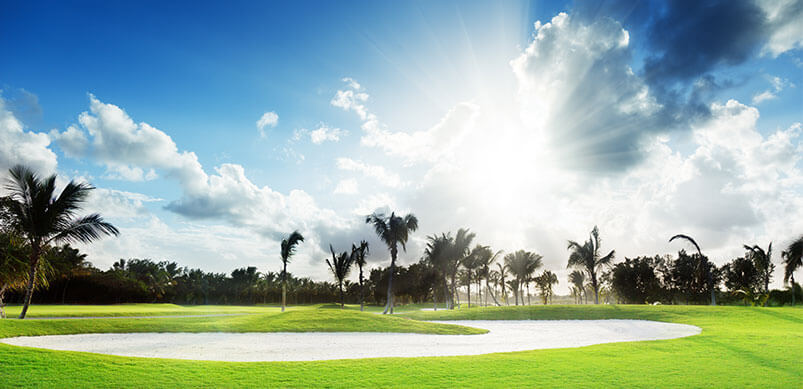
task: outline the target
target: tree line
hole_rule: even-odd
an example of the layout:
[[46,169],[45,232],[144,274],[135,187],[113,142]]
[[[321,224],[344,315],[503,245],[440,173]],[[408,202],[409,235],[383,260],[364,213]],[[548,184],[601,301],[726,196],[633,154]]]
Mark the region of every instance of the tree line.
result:
[[[392,313],[396,303],[440,303],[448,309],[460,306],[464,297],[467,305],[489,305],[532,304],[532,297],[544,304],[552,303],[558,278],[551,270],[543,269],[543,257],[534,251],[518,250],[507,253],[475,242],[476,234],[465,228],[428,236],[426,247],[419,261],[408,266],[396,266],[399,249],[405,251],[409,236],[418,229],[418,220],[414,214],[403,215],[375,213],[365,219],[391,254],[389,267],[365,269],[368,242],[362,241],[339,253],[330,245],[331,258],[322,260],[332,274],[333,282],[295,277],[287,270],[297,247],[305,239],[297,230],[282,240],[279,256],[282,264],[280,272],[259,272],[256,267],[237,268],[228,274],[185,268],[174,262],[145,259],[121,259],[106,271],[94,268],[78,250],[69,245],[73,242],[89,243],[107,235],[118,235],[118,230],[99,215],[75,216],[92,187],[86,184],[70,182],[56,195],[55,175],[40,179],[30,168],[18,166],[11,169],[6,188],[10,195],[0,198],[0,315],[5,300],[23,303],[22,319],[34,295],[38,302],[73,303],[170,302],[184,304],[254,304],[281,303],[282,311],[287,304],[334,302],[367,304],[385,304],[384,313]],[[695,254],[680,250],[676,258],[668,255],[628,258],[615,264],[616,250],[602,251],[599,229],[594,227],[585,241],[567,241],[569,275],[567,280],[574,303],[630,303],[697,304],[722,302],[758,305],[794,303],[801,298],[800,287],[794,280],[794,272],[803,266],[803,236],[781,252],[785,283],[791,283],[789,290],[770,291],[769,286],[775,266],[771,242],[766,250],[757,245],[745,245],[746,254],[718,268],[705,256],[696,241],[687,235],[674,235],[669,241],[685,241],[695,247]],[[358,283],[347,279],[355,266],[359,269]]]

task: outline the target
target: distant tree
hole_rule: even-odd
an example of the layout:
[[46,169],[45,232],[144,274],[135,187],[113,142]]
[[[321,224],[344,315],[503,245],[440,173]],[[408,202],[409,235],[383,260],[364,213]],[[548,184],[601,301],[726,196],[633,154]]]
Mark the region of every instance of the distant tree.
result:
[[509,301],[507,297],[506,285],[506,277],[508,274],[508,268],[504,265],[500,263],[497,263],[498,280],[499,286],[501,290],[501,295],[506,305],[509,305]]
[[354,255],[351,255],[347,252],[343,252],[337,256],[331,244],[330,245],[330,249],[332,256],[332,261],[326,260],[327,265],[337,281],[340,297],[341,309],[344,309],[344,301],[343,284],[350,272],[352,265],[356,259]]
[[598,273],[604,268],[609,267],[615,256],[615,250],[613,250],[606,255],[602,256],[600,252],[601,241],[598,228],[595,225],[590,234],[589,240],[581,244],[574,241],[569,241],[567,247],[570,252],[568,267],[573,267],[585,271],[589,276],[593,290],[594,290],[595,304],[599,304],[599,286],[600,286]]
[[[452,268],[451,263],[454,257],[453,252],[454,240],[450,234],[443,233],[440,235],[435,235],[427,236],[427,245],[424,254],[424,260],[431,265],[436,272],[443,284],[444,301],[447,309],[451,309],[451,304],[453,300],[451,295],[449,286],[447,284],[447,276]],[[434,309],[437,309],[437,304]]]
[[770,242],[766,251],[757,245],[752,246],[744,245],[744,247],[748,252],[748,256],[754,264],[759,276],[760,280],[763,284],[763,294],[769,294],[769,286],[775,266],[772,262],[772,242]]
[[80,217],[76,216],[93,187],[88,184],[69,181],[60,194],[56,195],[56,174],[43,179],[39,178],[33,170],[25,166],[17,165],[9,170],[10,178],[6,185],[10,200],[8,207],[11,225],[24,237],[30,247],[30,256],[28,262],[28,273],[23,306],[19,318],[24,319],[30,304],[37,279],[40,259],[50,245],[55,244],[74,242],[90,243],[106,235],[118,235],[119,231],[112,225],[104,221],[100,215],[96,214]]
[[792,305],[795,306],[795,285],[794,272],[803,267],[803,236],[802,236],[790,244],[784,252],[784,283],[791,281],[792,299]]
[[4,298],[6,291],[20,289],[24,287],[27,275],[26,268],[26,260],[29,255],[29,249],[26,245],[24,239],[17,234],[10,231],[6,232],[0,232],[0,318],[5,318],[4,303]]
[[689,255],[682,249],[678,254],[677,259],[670,261],[667,265],[667,274],[668,286],[676,293],[684,298],[686,303],[704,303],[706,299],[706,294],[714,287],[719,284],[720,275],[718,269],[710,263],[706,257],[700,257],[699,253]]
[[358,266],[359,270],[360,306],[360,310],[364,312],[364,282],[363,269],[366,264],[365,257],[369,250],[369,246],[367,241],[364,240],[360,242],[359,247],[353,244],[352,245],[352,256],[354,256],[354,261]]
[[516,279],[517,288],[515,297],[516,305],[518,305],[518,296],[522,295],[522,304],[524,304],[524,299],[523,288],[530,280],[535,271],[542,266],[542,257],[537,254],[523,250],[519,250],[513,253],[507,254],[504,258],[505,265],[507,269]]
[[659,301],[662,294],[662,288],[659,276],[656,273],[656,269],[661,266],[663,260],[659,255],[654,258],[647,257],[625,258],[625,261],[614,265],[611,270],[610,274],[611,288],[624,303],[631,304],[642,304],[652,302]]
[[388,246],[391,256],[391,265],[388,272],[388,279],[387,304],[382,314],[393,313],[393,278],[398,250],[399,244],[406,253],[406,243],[410,234],[418,229],[418,219],[412,214],[405,215],[404,217],[396,216],[394,211],[388,218],[383,214],[376,214],[369,215],[366,219],[366,223],[372,225],[380,239]]
[[[448,263],[448,272],[451,279],[451,294],[452,298],[459,297],[457,294],[456,284],[457,280],[457,274],[465,259],[470,253],[470,246],[477,235],[466,228],[459,228],[453,242],[453,246],[450,252],[451,257]],[[454,302],[452,302],[452,308],[454,308]]]
[[682,234],[677,234],[670,238],[669,243],[677,239],[686,241],[694,246],[697,252],[698,258],[699,259],[697,273],[704,273],[708,281],[708,289],[710,290],[711,298],[711,305],[716,305],[716,300],[714,276],[715,266],[709,261],[707,257],[702,254],[700,247],[692,237]]
[[287,238],[282,240],[281,245],[281,258],[283,266],[282,275],[282,306],[281,311],[284,312],[286,308],[287,273],[287,265],[290,261],[291,257],[295,254],[296,247],[299,243],[304,241],[304,237],[297,231],[293,231]]
[[740,257],[734,259],[723,267],[723,274],[725,287],[733,293],[740,291],[744,294],[748,294],[752,295],[757,291],[761,289],[761,278],[758,270],[755,265],[755,262],[744,257]]
[[[569,275],[569,281],[574,287],[578,296],[578,301],[582,303],[582,298],[584,294],[585,286],[585,272],[578,270],[573,270]],[[586,298],[587,301],[587,295]]]
[[552,299],[553,293],[553,285],[558,284],[558,279],[556,275],[549,270],[545,270],[542,274],[533,279],[541,293],[543,304],[546,305]]

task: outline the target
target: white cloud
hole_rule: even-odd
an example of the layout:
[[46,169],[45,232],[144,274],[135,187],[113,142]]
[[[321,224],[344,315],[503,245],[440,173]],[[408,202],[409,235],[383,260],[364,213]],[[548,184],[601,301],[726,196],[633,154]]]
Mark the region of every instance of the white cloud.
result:
[[349,82],[349,88],[338,91],[330,103],[347,111],[352,111],[356,113],[363,123],[361,127],[365,133],[360,141],[362,145],[381,148],[388,155],[401,157],[409,164],[421,162],[433,162],[450,157],[455,148],[467,133],[473,129],[480,109],[476,104],[467,102],[458,104],[445,115],[440,122],[426,130],[409,133],[389,131],[379,120],[376,115],[370,112],[364,104],[368,99],[368,94],[353,88],[353,83]]
[[7,108],[5,100],[0,95],[0,168],[3,173],[16,164],[24,164],[43,174],[51,174],[55,172],[57,165],[57,156],[49,148],[50,140],[47,134],[28,131],[24,130],[22,122]]
[[333,192],[335,194],[341,194],[350,195],[359,193],[357,181],[353,179],[348,179],[340,180],[336,186]]
[[752,104],[759,104],[765,101],[770,100],[777,98],[777,97],[773,92],[769,90],[766,90],[752,97]]
[[558,161],[563,161],[576,168],[591,170],[617,170],[634,164],[641,158],[644,137],[662,129],[656,127],[656,115],[661,107],[652,95],[644,81],[632,71],[628,32],[617,22],[608,18],[599,18],[588,24],[567,14],[561,13],[545,24],[535,22],[535,32],[529,45],[510,64],[518,82],[522,120],[535,137],[542,137]]
[[402,180],[399,175],[388,171],[383,166],[371,165],[348,158],[337,158],[337,168],[341,170],[350,171],[356,171],[375,179],[383,185],[394,188],[399,188],[407,185]]
[[797,0],[762,0],[756,2],[758,6],[762,8],[767,16],[767,20],[770,26],[770,36],[762,51],[763,54],[769,54],[774,57],[790,50],[803,48],[803,17],[803,5]]
[[322,125],[317,129],[310,132],[309,131],[310,139],[314,144],[320,144],[327,141],[338,142],[341,136],[348,134],[346,132],[338,128],[331,128],[325,125]]
[[68,157],[76,158],[80,158],[86,153],[89,146],[89,143],[85,133],[73,125],[70,125],[64,132],[60,132],[57,130],[53,130],[49,133],[51,138],[61,149]]
[[260,119],[256,123],[257,129],[258,129],[261,137],[266,137],[267,135],[265,131],[265,127],[275,127],[278,123],[279,118],[276,113],[271,111],[272,112],[267,112],[262,115]]

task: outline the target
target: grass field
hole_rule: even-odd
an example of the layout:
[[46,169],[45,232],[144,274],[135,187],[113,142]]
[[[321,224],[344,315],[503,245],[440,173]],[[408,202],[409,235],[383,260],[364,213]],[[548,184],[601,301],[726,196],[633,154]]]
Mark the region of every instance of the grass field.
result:
[[[119,357],[73,352],[51,351],[0,345],[0,385],[7,387],[93,387],[258,386],[303,387],[316,386],[339,387],[445,387],[458,386],[481,387],[600,387],[799,387],[803,381],[803,308],[772,308],[681,306],[530,306],[430,312],[410,311],[402,316],[418,319],[646,319],[697,325],[703,329],[702,334],[682,339],[597,345],[582,348],[542,350],[460,357],[415,358],[409,359],[393,358],[307,362],[234,363]],[[189,331],[386,331],[465,333],[465,328],[440,327],[397,317],[389,317],[319,306],[297,308],[284,314],[273,312],[242,316],[191,318],[0,321],[0,336],[86,332]],[[216,309],[197,307],[198,311],[209,312]]]

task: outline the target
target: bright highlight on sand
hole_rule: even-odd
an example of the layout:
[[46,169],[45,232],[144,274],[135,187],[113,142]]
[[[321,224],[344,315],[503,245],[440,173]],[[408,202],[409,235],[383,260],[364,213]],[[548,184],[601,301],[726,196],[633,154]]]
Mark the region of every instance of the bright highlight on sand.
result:
[[436,335],[401,333],[368,333],[364,332],[314,333],[146,333],[60,335],[6,338],[0,341],[12,345],[70,351],[79,351],[123,356],[201,360],[252,362],[259,361],[299,361],[392,357],[455,356],[556,348],[579,347],[605,343],[679,338],[699,334],[702,329],[690,325],[634,320],[575,320],[509,321],[500,320],[468,321],[443,322],[487,329],[489,333],[481,335]]

